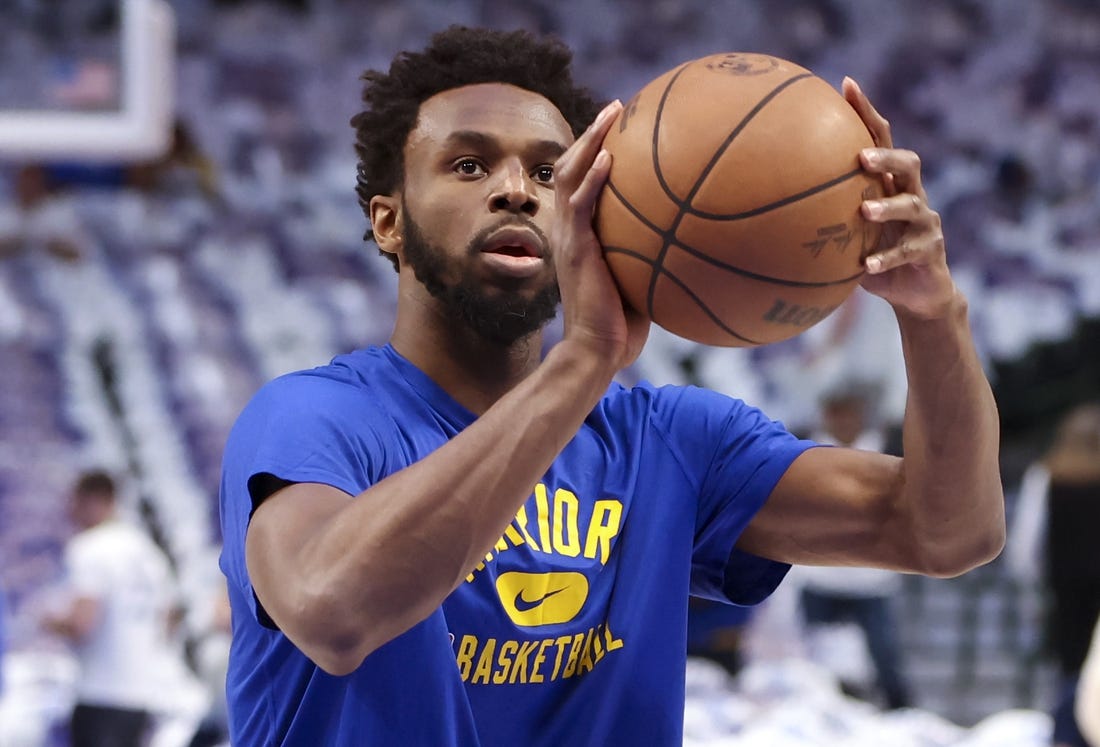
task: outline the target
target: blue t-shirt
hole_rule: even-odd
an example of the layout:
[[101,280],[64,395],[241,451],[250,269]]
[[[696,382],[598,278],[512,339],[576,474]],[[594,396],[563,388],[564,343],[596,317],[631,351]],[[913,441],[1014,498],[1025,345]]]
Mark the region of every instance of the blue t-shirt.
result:
[[289,482],[324,482],[352,495],[430,454],[476,418],[388,345],[337,357],[330,365],[281,377],[263,387],[236,422],[225,451],[221,501],[224,548],[221,559],[233,605],[233,640],[227,685],[233,745],[411,745],[440,746],[681,745],[688,593],[744,605],[757,604],[775,588],[789,567],[736,550],[733,544],[794,458],[810,446],[744,403],[698,388],[611,387],[541,480],[495,547],[433,615],[372,653],[355,672],[338,678],[321,671],[275,628],[255,599],[245,564],[244,539],[252,507],[247,481],[264,472]]

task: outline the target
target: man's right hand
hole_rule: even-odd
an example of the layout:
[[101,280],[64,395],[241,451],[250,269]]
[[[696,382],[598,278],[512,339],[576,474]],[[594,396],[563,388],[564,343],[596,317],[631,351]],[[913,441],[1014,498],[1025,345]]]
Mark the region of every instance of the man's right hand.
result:
[[648,334],[649,319],[625,305],[603,255],[602,248],[593,228],[593,211],[610,170],[611,154],[601,148],[605,135],[623,107],[617,99],[605,107],[593,123],[555,163],[555,219],[550,236],[562,299],[565,342],[575,343],[596,353],[612,367],[611,375],[633,363],[641,351]]

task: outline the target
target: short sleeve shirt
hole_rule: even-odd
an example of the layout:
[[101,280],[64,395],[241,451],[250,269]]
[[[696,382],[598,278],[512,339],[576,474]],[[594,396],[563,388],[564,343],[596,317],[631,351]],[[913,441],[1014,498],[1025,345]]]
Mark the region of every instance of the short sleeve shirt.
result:
[[281,377],[263,388],[240,416],[227,444],[222,483],[223,564],[234,608],[234,637],[228,684],[233,744],[420,745],[668,745],[682,743],[687,602],[689,593],[742,605],[757,604],[775,588],[789,567],[737,550],[734,543],[792,461],[809,446],[743,402],[698,388],[613,385],[530,494],[498,542],[437,611],[420,624],[373,652],[353,674],[334,678],[316,667],[272,625],[254,597],[244,560],[244,539],[252,509],[248,480],[266,472],[288,482],[321,482],[355,496],[390,474],[423,459],[476,419],[390,346],[357,351],[320,368]]

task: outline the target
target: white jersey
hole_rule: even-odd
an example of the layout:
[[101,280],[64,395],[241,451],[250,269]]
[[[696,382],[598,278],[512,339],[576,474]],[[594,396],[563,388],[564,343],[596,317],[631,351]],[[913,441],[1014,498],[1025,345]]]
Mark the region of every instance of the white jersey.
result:
[[76,648],[81,670],[75,687],[77,701],[87,704],[140,709],[151,709],[161,697],[166,664],[178,656],[169,638],[168,619],[175,598],[173,581],[166,556],[146,534],[136,527],[116,518],[86,530],[75,536],[66,549],[66,564],[74,596],[98,600],[99,615],[95,626]]

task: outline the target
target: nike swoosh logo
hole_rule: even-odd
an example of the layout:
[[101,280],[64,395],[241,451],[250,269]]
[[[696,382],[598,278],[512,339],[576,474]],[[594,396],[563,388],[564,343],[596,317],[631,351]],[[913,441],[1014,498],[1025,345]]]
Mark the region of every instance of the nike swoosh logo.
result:
[[519,612],[525,612],[534,609],[542,604],[546,599],[564,591],[570,587],[566,586],[559,589],[548,592],[536,600],[530,601],[524,598],[524,590],[522,589],[517,593],[514,602],[515,609]]

